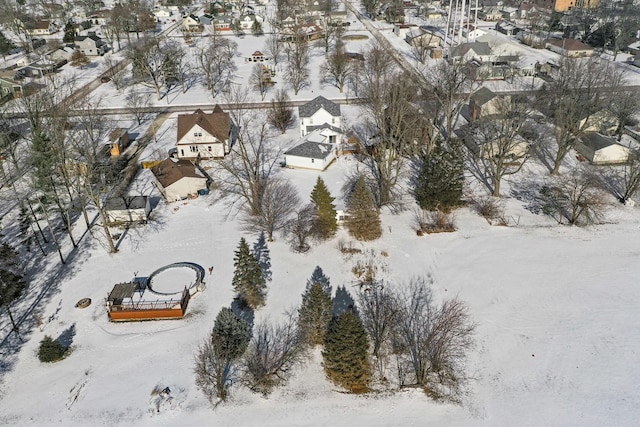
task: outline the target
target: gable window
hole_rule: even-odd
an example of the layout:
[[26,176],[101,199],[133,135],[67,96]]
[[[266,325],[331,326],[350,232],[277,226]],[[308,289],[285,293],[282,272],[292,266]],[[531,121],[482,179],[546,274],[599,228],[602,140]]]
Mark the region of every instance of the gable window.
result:
[[313,118],[310,118],[309,123],[312,124],[313,124]]
[[332,124],[335,124],[335,117],[332,117]]
[[316,160],[312,158],[311,161],[311,163],[314,163],[315,161]]
[[194,132],[194,137],[202,137],[202,132]]
[[208,151],[211,152],[212,151],[212,147],[210,146],[208,146]]
[[189,147],[191,152],[193,153],[198,151],[198,150],[197,146],[191,146]]

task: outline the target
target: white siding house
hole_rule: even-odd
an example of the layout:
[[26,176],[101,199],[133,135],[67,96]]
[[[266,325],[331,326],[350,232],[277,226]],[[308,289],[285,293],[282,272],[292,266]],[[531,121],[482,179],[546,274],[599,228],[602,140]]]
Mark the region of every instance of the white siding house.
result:
[[595,132],[585,134],[576,144],[575,149],[576,151],[594,165],[615,164],[619,164],[626,163],[629,159],[630,153],[630,149],[620,144],[614,139]]
[[285,152],[285,163],[288,168],[300,168],[324,171],[336,158],[337,147],[336,142],[342,136],[329,127],[326,127],[315,130],[307,135],[300,144]]
[[303,137],[314,130],[319,126],[324,125],[329,125],[337,129],[341,128],[341,114],[339,105],[319,95],[318,97],[299,107],[299,115],[301,127],[301,136]]

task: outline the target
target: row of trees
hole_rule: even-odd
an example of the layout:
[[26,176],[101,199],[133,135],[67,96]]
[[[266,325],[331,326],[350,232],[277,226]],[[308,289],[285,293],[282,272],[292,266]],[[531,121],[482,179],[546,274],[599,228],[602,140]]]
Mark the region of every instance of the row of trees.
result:
[[322,346],[323,366],[328,379],[337,385],[354,393],[368,392],[373,387],[379,387],[383,378],[395,378],[398,387],[419,386],[435,398],[458,400],[466,382],[463,363],[473,344],[474,325],[464,303],[454,298],[437,304],[431,294],[431,278],[418,278],[399,288],[375,280],[361,284],[356,302],[345,287],[338,287],[334,298],[329,279],[318,266],[308,281],[298,310],[287,313],[284,320],[278,325],[265,320],[254,328],[241,312],[224,307],[218,315],[209,338],[200,346],[196,355],[196,383],[215,406],[228,398],[231,386],[239,382],[257,393],[269,394],[274,388],[286,384],[292,373],[292,369],[300,359],[317,346]]

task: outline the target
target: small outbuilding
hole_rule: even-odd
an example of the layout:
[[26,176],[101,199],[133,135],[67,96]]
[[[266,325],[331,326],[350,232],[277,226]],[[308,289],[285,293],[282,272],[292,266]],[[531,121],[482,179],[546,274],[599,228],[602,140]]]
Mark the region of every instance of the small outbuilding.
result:
[[125,224],[144,223],[148,221],[151,210],[149,197],[145,196],[125,196],[110,198],[105,201],[105,208],[109,225]]
[[588,132],[575,145],[575,150],[582,156],[591,163],[595,165],[601,165],[622,164],[628,162],[630,155],[630,149],[618,143],[615,139],[596,132]]
[[163,161],[151,169],[155,179],[155,185],[168,202],[173,202],[196,196],[199,191],[203,191],[208,189],[208,179],[200,169],[189,160],[183,159],[174,159],[170,158]]

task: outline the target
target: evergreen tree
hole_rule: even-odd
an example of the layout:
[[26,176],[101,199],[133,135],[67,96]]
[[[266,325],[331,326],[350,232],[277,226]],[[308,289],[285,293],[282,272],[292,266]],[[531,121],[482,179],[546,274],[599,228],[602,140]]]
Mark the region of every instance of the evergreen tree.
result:
[[56,340],[54,340],[49,336],[45,336],[41,342],[39,348],[38,353],[38,357],[41,362],[54,362],[62,359],[67,349],[61,343]]
[[267,240],[264,231],[261,231],[257,241],[253,244],[253,254],[256,259],[262,270],[264,279],[267,281],[271,281],[272,277],[270,257],[270,251],[268,247]]
[[342,314],[331,321],[325,338],[324,349],[322,353],[325,372],[328,378],[336,384],[345,388],[354,393],[366,392],[372,376],[368,353],[369,347],[369,341],[362,322],[354,312],[350,311]]
[[248,306],[254,309],[265,304],[266,285],[262,270],[255,257],[250,251],[249,247],[245,239],[241,238],[238,249],[235,253],[234,262],[235,269],[232,284],[234,289],[242,301]]
[[74,26],[71,21],[68,21],[65,25],[64,30],[63,43],[73,43],[75,39],[75,31]]
[[14,48],[14,46],[12,42],[8,39],[5,37],[4,33],[0,32],[0,53],[3,57],[8,54],[10,50]]
[[7,311],[13,329],[20,338],[18,326],[15,322],[13,315],[10,308],[11,303],[20,298],[26,285],[23,275],[19,272],[18,261],[18,255],[14,248],[4,242],[0,247],[0,262],[2,266],[0,268],[0,307],[5,307]]
[[327,329],[332,317],[332,308],[333,304],[329,280],[323,273],[320,267],[316,267],[311,277],[307,282],[307,286],[305,291],[302,296],[302,302],[298,312],[298,326],[304,341],[310,345],[318,345],[323,344]]
[[217,316],[209,339],[200,346],[196,358],[195,372],[196,376],[196,384],[213,404],[216,399],[226,400],[229,394],[228,390],[236,374],[238,361],[246,351],[249,341],[248,325],[229,308],[222,308]]
[[432,211],[437,210],[447,212],[459,205],[463,193],[464,173],[462,146],[461,141],[453,139],[447,144],[440,143],[435,145],[434,149],[423,158],[422,166],[416,179],[416,185],[414,191],[414,196],[419,206],[423,209]]
[[333,203],[335,199],[330,193],[321,177],[317,177],[317,182],[311,193],[311,200],[315,208],[316,218],[314,228],[314,234],[321,239],[328,239],[334,236],[337,230],[337,223],[335,206]]
[[374,203],[370,192],[366,185],[364,177],[360,176],[355,185],[350,197],[345,224],[350,234],[355,238],[359,240],[375,240],[381,236],[382,232],[379,213]]
[[321,284],[323,289],[327,294],[332,295],[332,288],[330,284],[330,279],[324,273],[320,266],[316,266],[310,278],[307,282],[306,289],[309,290],[315,283]]
[[40,128],[36,128],[33,132],[33,136],[30,160],[33,172],[34,184],[36,188],[46,192],[52,190],[52,177],[56,175],[55,170],[56,155],[53,142],[44,134],[44,130]]

